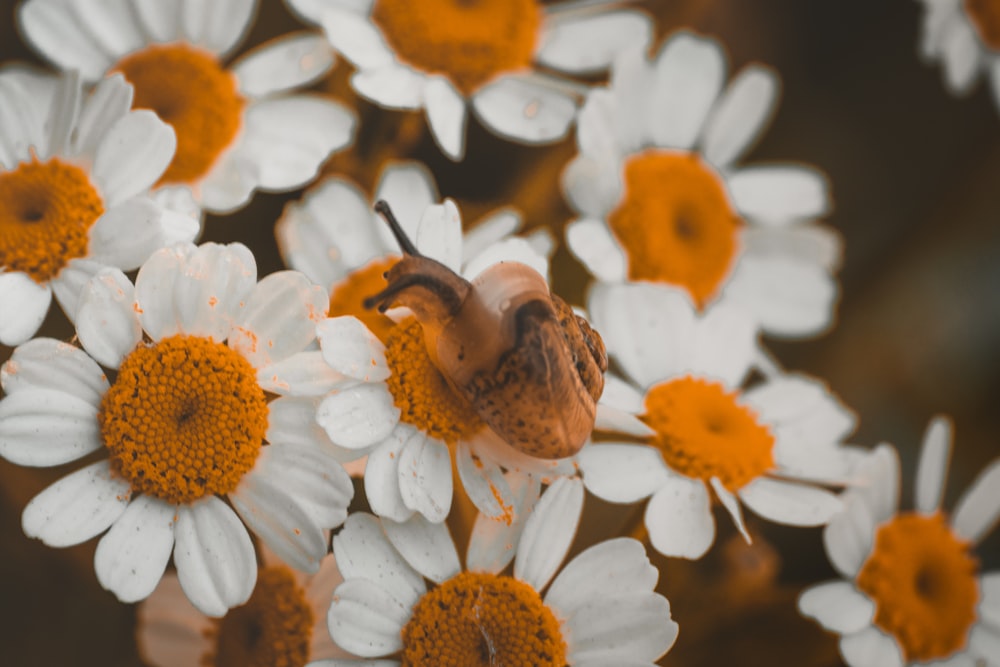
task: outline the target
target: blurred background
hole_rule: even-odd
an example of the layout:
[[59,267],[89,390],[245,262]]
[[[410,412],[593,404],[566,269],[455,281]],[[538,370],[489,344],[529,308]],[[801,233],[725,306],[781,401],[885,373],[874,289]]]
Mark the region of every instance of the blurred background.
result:
[[[744,162],[799,161],[824,169],[831,182],[835,208],[827,221],[845,240],[838,323],[828,334],[807,342],[768,342],[784,367],[820,376],[860,418],[852,442],[866,446],[888,441],[898,447],[903,463],[903,507],[911,507],[916,451],[928,420],[939,412],[953,417],[957,444],[944,500],[947,508],[1000,451],[1000,251],[1000,116],[983,81],[967,99],[954,99],[944,89],[940,68],[920,62],[917,52],[922,7],[913,0],[810,2],[795,0],[660,0],[638,3],[657,18],[659,37],[684,26],[719,38],[729,49],[731,72],[754,60],[774,66],[783,79],[783,98],[771,126]],[[703,561],[691,563],[650,554],[682,632],[661,665],[696,667],[726,664],[840,666],[835,638],[797,616],[794,599],[804,585],[834,577],[823,550],[820,530],[787,529],[747,518],[756,543],[749,548],[736,536],[727,517],[719,516],[717,542]],[[98,584],[92,567],[96,540],[58,551],[22,535],[19,514],[29,499],[76,466],[25,470],[0,459],[0,664],[14,667],[65,666],[135,667],[143,664],[134,647],[134,606],[121,604]],[[559,172],[576,151],[573,136],[553,146],[528,148],[500,141],[470,119],[467,159],[453,164],[435,148],[420,114],[383,111],[355,97],[346,82],[350,67],[342,61],[321,88],[358,110],[361,121],[356,147],[331,159],[324,171],[350,175],[368,193],[385,158],[406,157],[423,160],[435,174],[442,195],[456,198],[467,221],[499,205],[513,204],[523,212],[528,229],[548,225],[558,237],[571,215],[558,190]],[[248,208],[225,218],[208,217],[203,241],[242,241],[254,251],[261,276],[282,268],[272,229],[286,202],[301,196],[257,194]],[[614,507],[589,496],[575,551],[623,531],[637,520],[636,507]],[[303,27],[278,0],[262,0],[259,17],[242,50]],[[17,35],[13,0],[0,1],[0,61],[38,61]],[[582,303],[587,276],[562,246],[554,260],[555,290],[572,302]],[[1000,531],[994,531],[977,550],[985,569],[1000,567]],[[73,329],[55,306],[39,334],[69,340]],[[12,350],[0,346],[0,364]]]

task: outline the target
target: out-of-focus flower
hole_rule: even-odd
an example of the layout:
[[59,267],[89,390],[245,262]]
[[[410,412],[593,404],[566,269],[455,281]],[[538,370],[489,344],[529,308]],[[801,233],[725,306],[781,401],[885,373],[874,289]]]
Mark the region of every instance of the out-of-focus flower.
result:
[[363,96],[383,106],[398,109],[425,109],[432,134],[442,151],[456,161],[464,156],[468,104],[487,128],[506,138],[527,143],[542,143],[560,140],[566,133],[577,113],[578,86],[535,70],[536,65],[579,75],[605,69],[623,48],[649,42],[652,22],[645,14],[631,10],[611,10],[584,1],[544,7],[534,0],[490,0],[471,3],[458,0],[285,0],[304,20],[322,25],[331,44],[358,68],[351,85]]
[[990,463],[960,500],[950,518],[940,510],[952,444],[951,425],[944,417],[931,421],[924,438],[915,483],[916,510],[899,512],[900,471],[897,453],[890,445],[879,446],[865,466],[863,484],[848,491],[844,497],[846,509],[825,528],[824,539],[830,561],[846,580],[823,583],[806,590],[799,599],[800,612],[817,620],[825,628],[841,635],[840,652],[850,667],[920,665],[961,666],[1000,665],[1000,572],[979,576],[979,564],[970,549],[990,531],[1000,515],[1000,459]]
[[176,208],[193,211],[199,208],[215,213],[227,213],[246,205],[255,189],[285,191],[301,187],[314,178],[321,163],[333,151],[346,147],[353,140],[354,115],[341,105],[322,96],[290,93],[324,76],[335,60],[323,36],[305,33],[288,35],[251,51],[225,70],[221,60],[233,51],[250,28],[257,6],[257,0],[222,0],[206,2],[124,0],[113,3],[79,3],[74,0],[26,0],[19,9],[20,27],[28,43],[58,67],[79,69],[84,79],[92,82],[117,71],[136,87],[132,107],[152,109],[177,131],[177,155],[158,181],[160,196]]
[[813,526],[825,524],[842,506],[837,496],[817,484],[842,484],[850,479],[857,453],[839,444],[853,429],[854,417],[818,381],[801,376],[777,374],[745,388],[756,357],[756,338],[752,320],[732,304],[718,304],[700,314],[681,290],[658,285],[641,284],[595,285],[588,308],[596,328],[602,333],[609,354],[629,376],[631,384],[608,373],[596,429],[627,433],[633,441],[589,444],[577,456],[588,491],[611,502],[630,503],[649,498],[644,518],[652,546],[667,556],[700,558],[714,542],[715,526],[712,511],[712,491],[747,539],[740,503],[766,519],[786,525]]
[[[363,657],[393,656],[409,665],[464,665],[493,664],[520,667],[556,667],[593,664],[635,665],[651,663],[667,652],[677,637],[678,625],[671,620],[668,600],[653,592],[658,575],[649,562],[640,543],[628,538],[609,539],[582,552],[556,575],[575,534],[584,494],[579,480],[561,479],[548,489],[528,519],[516,548],[513,576],[500,575],[495,564],[468,557],[464,571],[446,526],[415,517],[403,524],[362,514],[352,515],[334,541],[334,551],[345,580],[337,589],[328,617],[330,634],[341,647]],[[399,665],[397,659],[366,661],[360,664]],[[470,545],[470,552],[486,553]]]
[[329,543],[325,531],[342,523],[354,490],[344,469],[310,439],[310,424],[287,424],[274,417],[266,392],[283,393],[299,389],[294,383],[274,386],[275,369],[314,343],[316,323],[327,310],[326,292],[295,271],[275,273],[258,282],[255,260],[245,245],[179,244],[156,252],[141,266],[134,286],[120,270],[105,269],[87,283],[79,301],[76,332],[83,349],[43,337],[16,348],[0,375],[6,396],[0,403],[0,456],[24,466],[55,466],[74,461],[103,448],[109,455],[56,482],[28,503],[21,520],[25,533],[55,547],[77,544],[104,532],[95,553],[95,569],[100,583],[128,603],[152,593],[172,554],[182,588],[198,609],[214,617],[248,600],[258,569],[248,527],[285,562],[305,572],[316,571]]
[[952,94],[962,95],[971,91],[981,72],[985,71],[990,83],[995,103],[1000,110],[1000,7],[992,0],[920,0],[924,7],[923,25],[920,46],[921,56],[930,61],[939,61],[943,64],[945,85]]
[[562,182],[569,202],[581,215],[566,228],[569,247],[598,280],[615,283],[627,280],[666,283],[685,289],[699,308],[722,301],[742,304],[765,333],[787,337],[814,335],[829,327],[838,287],[832,276],[839,262],[841,243],[836,233],[812,221],[827,212],[830,205],[825,177],[815,168],[799,164],[774,164],[747,167],[735,166],[770,119],[777,101],[778,77],[769,69],[755,64],[745,68],[725,87],[726,61],[719,43],[681,31],[667,40],[655,61],[648,61],[642,49],[629,50],[615,63],[610,88],[592,90],[580,114],[577,136],[580,154],[565,169]]
[[196,220],[171,212],[150,198],[149,190],[173,158],[176,141],[172,129],[148,111],[128,111],[133,89],[118,75],[104,80],[89,96],[83,92],[76,71],[52,78],[16,69],[5,69],[0,79],[0,199],[0,343],[15,346],[34,336],[48,312],[53,293],[70,320],[74,319],[81,290],[88,279],[106,266],[132,271],[159,248],[177,241],[191,241],[199,230]]

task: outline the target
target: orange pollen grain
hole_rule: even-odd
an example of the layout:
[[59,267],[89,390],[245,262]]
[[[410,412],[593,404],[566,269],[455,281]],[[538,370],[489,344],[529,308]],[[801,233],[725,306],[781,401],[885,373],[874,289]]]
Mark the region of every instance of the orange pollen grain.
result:
[[566,663],[566,645],[557,620],[532,586],[511,577],[475,572],[464,572],[450,579],[423,596],[413,609],[412,616],[402,630],[403,647],[401,663],[405,667],[424,667],[430,665],[460,665],[464,667],[563,667]]
[[976,620],[979,591],[977,578],[978,562],[969,552],[969,543],[956,537],[941,514],[927,515],[904,513],[881,525],[876,532],[874,546],[857,577],[856,586],[876,603],[874,624],[897,639],[907,662],[927,662],[941,660],[965,647],[970,629]]
[[662,150],[649,150],[629,158],[624,165],[624,189],[621,201],[608,217],[608,224],[627,254],[629,277],[633,280],[661,282],[685,288],[699,307],[704,307],[718,292],[733,263],[737,250],[737,235],[741,222],[730,204],[721,177],[695,153]]
[[23,272],[39,283],[44,283],[55,277],[69,261],[87,254],[90,228],[104,212],[103,201],[84,170],[56,159],[41,162],[36,159],[20,164],[15,170],[0,172],[0,266],[3,270]]
[[470,404],[453,390],[431,360],[424,342],[423,329],[417,320],[399,323],[391,332],[386,342],[385,356],[391,373],[387,385],[394,398],[394,403],[401,411],[401,420],[414,426],[430,436],[451,445],[470,436],[483,428],[484,424]]
[[996,0],[965,0],[964,4],[966,13],[980,38],[986,47],[995,51],[1000,51],[1000,3]]
[[446,75],[461,93],[468,95],[499,74],[525,69],[531,65],[540,31],[542,15],[536,0],[420,0],[377,0],[372,12],[372,18],[399,59],[417,69],[428,73]]
[[243,605],[230,610],[225,617],[214,621],[212,627],[207,631],[208,639],[214,643],[213,650],[201,658],[202,667],[303,667],[310,660],[310,644],[315,618],[303,588],[299,586],[293,574],[286,566],[265,568],[259,572],[255,589],[249,600]]
[[230,493],[254,465],[268,426],[268,407],[252,366],[238,353],[207,338],[177,335],[150,345],[140,345],[126,357],[111,388],[103,397],[98,416],[103,442],[110,452],[113,469],[130,482],[133,490],[154,496],[172,504],[188,503],[207,495]]
[[235,77],[222,68],[217,58],[211,53],[183,43],[152,45],[123,57],[116,67],[135,88],[133,109],[152,109],[165,122],[173,127],[177,136],[177,149],[173,160],[161,178],[159,184],[192,184],[205,176],[224,150],[232,144],[240,128],[245,101],[239,94]]
[[654,386],[646,393],[644,422],[657,433],[651,437],[651,443],[659,448],[667,464],[674,470],[686,476],[707,481],[716,476],[728,490],[734,492],[772,468],[774,439],[766,426],[759,424],[753,411],[737,402],[738,391],[727,392],[721,383],[688,376]]
[[399,260],[399,256],[389,256],[375,259],[352,272],[341,281],[333,286],[330,300],[329,317],[353,315],[363,322],[379,339],[385,342],[395,323],[392,319],[375,309],[363,307],[364,299],[378,293],[387,286],[384,274]]

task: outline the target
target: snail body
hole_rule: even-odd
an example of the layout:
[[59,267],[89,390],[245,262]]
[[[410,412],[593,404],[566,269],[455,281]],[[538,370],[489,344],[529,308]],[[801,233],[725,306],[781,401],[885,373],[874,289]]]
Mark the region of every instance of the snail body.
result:
[[537,458],[561,458],[577,453],[593,430],[597,402],[603,390],[607,358],[602,338],[559,297],[551,293],[544,278],[532,268],[517,262],[503,262],[493,265],[470,282],[433,259],[421,255],[405,235],[386,204],[380,201],[375,208],[388,222],[405,256],[385,274],[389,285],[364,303],[383,311],[394,305],[407,306],[421,323],[429,358],[455,392],[470,403],[481,419],[512,447]]

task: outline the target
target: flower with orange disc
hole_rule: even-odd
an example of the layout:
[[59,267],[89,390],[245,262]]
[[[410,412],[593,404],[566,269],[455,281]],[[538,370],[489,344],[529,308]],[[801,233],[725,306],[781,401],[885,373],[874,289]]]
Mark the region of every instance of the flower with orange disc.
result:
[[209,2],[125,0],[121,2],[80,4],[74,0],[26,0],[19,9],[20,28],[28,43],[57,67],[78,69],[89,82],[119,71],[136,88],[132,107],[153,110],[177,132],[177,153],[157,183],[161,198],[186,211],[230,212],[247,204],[254,190],[285,191],[300,187],[312,180],[329,154],[353,142],[354,114],[329,98],[291,92],[322,77],[333,66],[334,56],[323,36],[306,33],[287,35],[246,54],[226,68],[223,61],[238,45],[252,24],[258,0],[214,0]]
[[[446,525],[429,523],[418,515],[403,524],[365,514],[352,515],[334,541],[334,552],[345,582],[337,587],[328,617],[330,635],[342,648],[370,659],[346,664],[391,666],[460,665],[467,667],[563,667],[567,665],[649,665],[669,650],[678,635],[678,625],[671,619],[669,601],[653,591],[659,574],[649,562],[640,543],[630,538],[611,539],[584,550],[556,574],[574,537],[583,500],[583,488],[578,480],[560,479],[547,490],[528,519],[516,547],[512,576],[500,573],[504,568],[472,554],[486,555],[471,542],[464,570]],[[323,667],[346,663],[320,662]]]
[[356,92],[384,107],[426,111],[429,127],[438,146],[454,161],[464,157],[468,105],[487,128],[505,138],[532,144],[556,141],[565,136],[577,113],[579,84],[539,72],[538,67],[575,74],[589,74],[606,68],[623,48],[649,42],[652,30],[650,18],[641,12],[603,7],[587,0],[543,6],[535,0],[422,0],[285,0],[304,20],[322,25],[331,44],[358,68],[351,81]]
[[178,244],[154,253],[140,268],[134,286],[121,271],[105,269],[88,282],[80,299],[75,332],[82,348],[42,337],[16,348],[0,374],[5,397],[0,402],[0,456],[23,466],[58,466],[102,451],[105,455],[51,485],[27,504],[21,519],[25,533],[52,546],[73,546],[105,532],[96,547],[95,568],[99,582],[126,603],[143,599],[153,591],[172,556],[182,588],[193,604],[206,614],[218,616],[249,599],[258,572],[248,527],[283,561],[300,570],[314,572],[329,548],[326,530],[342,524],[354,489],[345,470],[313,437],[310,424],[287,419],[277,395],[309,390],[297,383],[275,380],[288,360],[309,352],[327,308],[326,292],[295,271],[273,273],[258,283],[255,259],[244,245]]
[[1000,572],[980,575],[979,561],[971,551],[1000,519],[1000,459],[992,461],[964,494],[949,517],[941,508],[952,443],[951,423],[940,416],[931,421],[924,437],[915,480],[915,511],[899,511],[900,470],[897,452],[890,445],[881,445],[864,465],[862,484],[845,493],[845,512],[829,523],[823,535],[829,560],[846,580],[823,583],[806,590],[799,599],[799,610],[840,636],[840,654],[851,667],[921,665],[949,666],[996,665],[1000,655]]
[[983,71],[988,77],[995,105],[1000,109],[1000,5],[992,0],[920,0],[925,9],[920,46],[921,54],[927,61],[939,61],[943,64],[946,88],[953,94],[962,95],[970,92]]
[[149,191],[173,158],[176,141],[172,129],[148,111],[128,111],[134,90],[119,75],[104,80],[88,95],[82,89],[76,71],[55,78],[10,68],[0,76],[0,200],[0,343],[15,346],[35,335],[48,311],[54,294],[69,319],[74,320],[80,291],[89,278],[105,267],[134,270],[156,250],[175,241],[191,241],[199,230],[196,220],[167,210],[150,197]]
[[737,163],[766,125],[775,109],[779,83],[775,72],[758,64],[745,67],[725,88],[726,60],[719,43],[683,31],[669,38],[654,61],[647,60],[643,49],[631,50],[616,61],[609,88],[592,90],[581,112],[577,132],[579,153],[564,170],[563,185],[568,201],[580,214],[565,231],[570,250],[603,282],[642,281],[669,284],[685,289],[699,309],[720,301],[738,303],[748,311],[765,333],[786,337],[816,335],[831,325],[838,288],[832,274],[839,264],[841,240],[833,231],[812,221],[830,209],[826,178],[817,169],[797,163],[742,167]]

